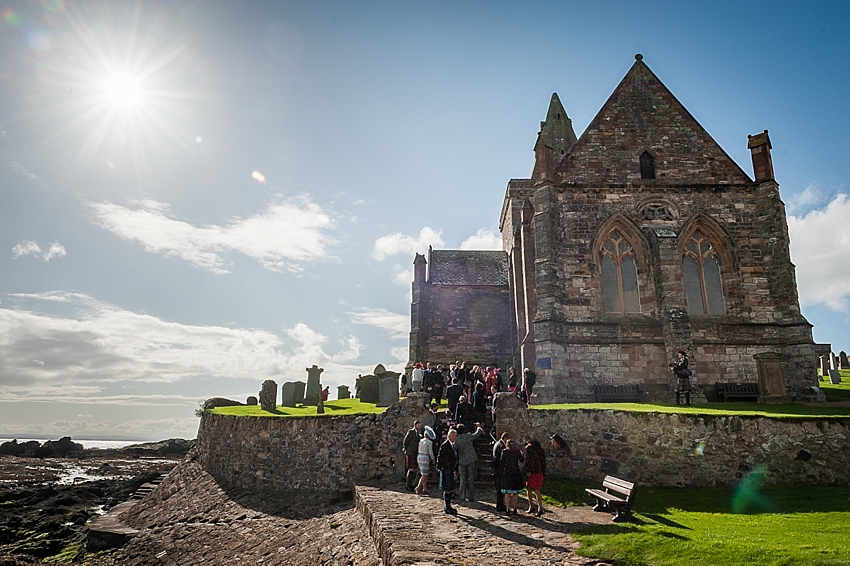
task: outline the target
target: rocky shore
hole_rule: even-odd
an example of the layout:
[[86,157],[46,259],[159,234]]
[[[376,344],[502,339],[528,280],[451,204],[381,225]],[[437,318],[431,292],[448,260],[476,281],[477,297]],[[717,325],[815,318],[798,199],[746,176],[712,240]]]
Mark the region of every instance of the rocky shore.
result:
[[139,487],[173,468],[187,453],[193,442],[180,439],[128,446],[120,449],[88,449],[66,437],[56,441],[19,443],[15,441],[0,444],[0,566],[11,566],[21,564],[37,564],[48,558],[52,563],[68,563],[81,553],[86,539],[88,521],[118,504],[128,500]]

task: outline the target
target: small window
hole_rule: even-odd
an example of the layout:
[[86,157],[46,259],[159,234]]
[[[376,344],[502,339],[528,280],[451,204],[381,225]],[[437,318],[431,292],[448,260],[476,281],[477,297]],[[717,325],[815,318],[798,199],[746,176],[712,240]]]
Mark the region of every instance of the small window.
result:
[[601,251],[602,287],[605,312],[634,313],[641,313],[637,273],[634,251],[629,243],[618,231],[614,230],[608,235],[603,244]]
[[686,243],[682,261],[686,298],[689,313],[697,314],[723,315],[725,311],[719,258],[713,245],[701,231],[697,230],[690,237]]
[[641,179],[656,179],[655,170],[654,157],[649,152],[645,151],[640,156],[640,165]]

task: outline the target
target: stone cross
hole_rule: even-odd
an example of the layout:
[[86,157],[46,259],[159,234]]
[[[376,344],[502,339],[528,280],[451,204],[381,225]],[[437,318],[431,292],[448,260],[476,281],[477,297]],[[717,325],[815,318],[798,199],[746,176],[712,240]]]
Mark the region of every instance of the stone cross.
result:
[[321,397],[321,393],[320,376],[324,369],[319,367],[314,364],[311,368],[305,368],[308,373],[308,377],[304,399],[304,405],[317,405]]
[[277,385],[275,381],[271,380],[267,380],[263,382],[259,397],[260,403],[262,410],[272,412],[276,411],[277,399]]

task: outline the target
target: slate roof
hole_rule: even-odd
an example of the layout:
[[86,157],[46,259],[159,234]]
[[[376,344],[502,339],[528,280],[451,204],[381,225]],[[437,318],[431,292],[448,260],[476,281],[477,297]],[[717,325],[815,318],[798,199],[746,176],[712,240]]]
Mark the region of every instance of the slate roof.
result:
[[579,139],[571,148],[557,167],[558,179],[564,182],[614,184],[641,181],[638,159],[641,152],[647,150],[654,154],[659,181],[680,184],[752,183],[751,179],[727,154],[648,67],[637,54],[636,61]]
[[502,251],[434,250],[430,250],[429,283],[436,285],[474,285],[505,286],[509,285],[509,267],[507,254]]

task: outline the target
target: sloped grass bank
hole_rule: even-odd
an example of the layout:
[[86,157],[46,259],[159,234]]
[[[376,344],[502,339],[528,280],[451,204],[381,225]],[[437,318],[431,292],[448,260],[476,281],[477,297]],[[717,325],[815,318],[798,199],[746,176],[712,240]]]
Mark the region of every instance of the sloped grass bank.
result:
[[[290,417],[317,416],[317,410],[317,406],[302,405],[291,407],[277,406],[274,412],[265,411],[258,405],[240,405],[242,406],[220,407],[209,410],[210,413],[220,415],[259,417]],[[386,410],[386,407],[379,407],[371,403],[364,403],[355,397],[354,399],[347,399],[328,401],[324,403],[325,414],[320,416],[336,416],[380,413]]]
[[[582,545],[578,554],[611,561],[619,566],[796,565],[833,566],[850,564],[850,539],[847,535],[847,527],[850,523],[850,487],[761,487],[761,472],[755,471],[736,488],[685,489],[638,487],[635,503],[635,523],[593,527],[573,534]],[[587,501],[579,484],[568,480],[548,480],[543,491],[551,503],[582,504]]]

